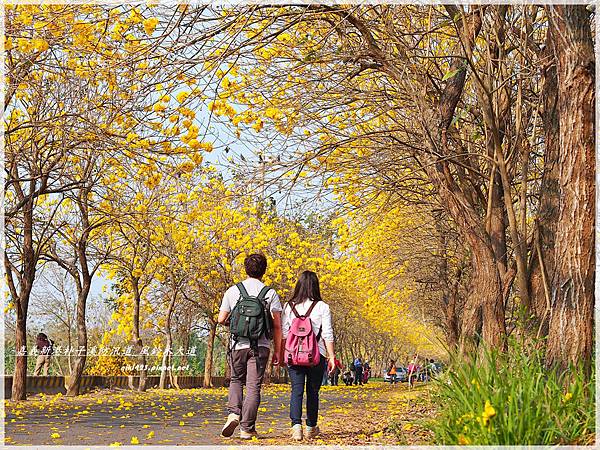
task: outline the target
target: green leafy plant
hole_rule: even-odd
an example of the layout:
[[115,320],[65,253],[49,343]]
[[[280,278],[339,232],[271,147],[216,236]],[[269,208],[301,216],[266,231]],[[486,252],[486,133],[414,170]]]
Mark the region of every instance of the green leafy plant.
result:
[[466,361],[455,358],[447,372],[437,380],[434,401],[438,404],[440,413],[431,426],[435,434],[436,442],[440,444],[485,445],[512,445],[589,444],[593,443],[595,428],[595,369],[588,375],[582,366],[574,366],[565,371],[545,367],[542,351],[525,348],[524,344],[513,339],[509,342],[508,351],[503,353],[495,349],[482,350],[479,358]]

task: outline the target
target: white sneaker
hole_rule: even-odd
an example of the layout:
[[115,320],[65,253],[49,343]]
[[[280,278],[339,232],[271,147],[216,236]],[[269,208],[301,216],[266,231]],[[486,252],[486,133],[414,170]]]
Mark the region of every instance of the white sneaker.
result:
[[301,441],[303,438],[303,431],[302,426],[301,424],[297,424],[292,426],[291,431],[291,438],[297,441]]
[[240,416],[236,414],[231,413],[228,417],[227,421],[222,430],[221,435],[224,437],[231,437],[238,426],[239,424]]
[[252,431],[248,431],[240,430],[240,438],[244,440],[250,440],[254,437],[258,437],[258,433],[254,430]]
[[316,437],[320,434],[320,430],[318,426],[314,426],[314,427],[307,426],[306,429],[306,435],[308,439],[312,439]]

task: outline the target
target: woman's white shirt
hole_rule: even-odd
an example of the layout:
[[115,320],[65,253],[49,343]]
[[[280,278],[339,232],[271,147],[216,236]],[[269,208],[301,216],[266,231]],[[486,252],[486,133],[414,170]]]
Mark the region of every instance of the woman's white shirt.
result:
[[[313,330],[316,336],[321,328],[321,337],[318,343],[320,353],[325,356],[327,355],[325,342],[333,342],[334,340],[330,308],[328,304],[322,301],[318,301],[312,311],[310,317]],[[295,316],[289,303],[286,303],[283,308],[282,317],[282,328],[283,338],[287,339],[292,322]],[[300,303],[295,304],[295,308],[299,315],[305,314],[313,302],[309,298]]]

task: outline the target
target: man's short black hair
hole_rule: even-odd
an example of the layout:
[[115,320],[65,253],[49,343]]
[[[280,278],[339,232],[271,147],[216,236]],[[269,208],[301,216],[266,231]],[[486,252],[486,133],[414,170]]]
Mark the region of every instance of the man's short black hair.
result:
[[251,254],[245,258],[244,263],[245,270],[248,276],[255,278],[261,278],[265,274],[267,266],[267,262],[266,257],[262,254]]

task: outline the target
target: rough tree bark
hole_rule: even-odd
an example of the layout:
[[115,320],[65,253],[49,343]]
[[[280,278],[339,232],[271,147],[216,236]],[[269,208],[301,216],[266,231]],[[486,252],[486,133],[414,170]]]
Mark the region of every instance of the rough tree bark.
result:
[[[430,156],[424,167],[430,180],[437,190],[443,205],[456,224],[471,249],[473,269],[471,283],[471,291],[466,302],[462,325],[461,348],[463,352],[473,351],[481,335],[485,343],[495,347],[503,347],[506,335],[502,282],[490,236],[486,230],[485,225],[456,182],[445,159],[450,153],[447,134],[457,105],[463,92],[466,79],[466,68],[464,64],[465,51],[457,49],[463,55],[453,58],[449,71],[458,71],[448,81],[440,96],[437,111],[433,118],[436,124],[425,124],[425,130],[432,155],[441,155],[437,157]],[[482,18],[481,8],[476,8],[462,20],[463,25],[460,29],[462,44],[459,48],[472,48],[481,28]],[[456,8],[447,7],[452,17],[456,17]]]
[[88,338],[87,334],[86,315],[87,301],[89,294],[95,269],[90,270],[88,254],[88,246],[90,234],[92,228],[89,218],[89,212],[88,197],[90,189],[85,188],[78,193],[77,202],[81,220],[82,231],[81,235],[74,245],[74,249],[78,265],[63,263],[62,264],[74,278],[77,290],[77,306],[76,311],[78,351],[73,370],[68,382],[66,396],[75,396],[79,395],[81,379],[83,374],[87,357]]
[[551,290],[551,309],[546,360],[547,365],[557,364],[564,367],[571,363],[583,362],[590,368],[593,348],[594,264],[595,169],[594,126],[595,102],[595,60],[589,13],[583,5],[558,5],[547,7],[552,40],[557,62],[559,123],[560,130],[559,179],[559,207],[555,251],[555,270]]
[[140,311],[141,295],[139,285],[139,277],[132,276],[131,279],[133,294],[134,305],[133,318],[133,332],[134,346],[138,354],[139,362],[142,368],[139,372],[139,383],[137,389],[140,392],[144,392],[146,389],[147,376],[146,363],[146,357],[143,353],[143,343],[140,332]]
[[550,283],[554,274],[554,254],[556,225],[558,221],[559,203],[559,168],[558,164],[559,144],[558,87],[556,60],[552,46],[550,31],[547,32],[545,52],[541,55],[543,84],[541,95],[541,115],[544,133],[544,164],[540,190],[539,208],[536,220],[536,234],[530,258],[530,276],[529,280],[531,296],[531,312],[537,322],[538,334],[545,337],[548,333],[548,327],[550,312]]
[[[169,304],[166,317],[166,323],[165,327],[166,341],[165,349],[163,354],[161,372],[159,383],[159,389],[166,389],[167,373],[172,371],[166,369],[169,362],[172,351],[172,336],[171,325],[173,313],[178,293],[176,288],[175,288]],[[169,375],[170,380],[172,375]]]
[[[27,318],[29,301],[36,273],[37,254],[34,248],[33,235],[33,208],[34,200],[31,196],[25,203],[22,210],[23,216],[23,236],[22,261],[22,271],[18,271],[12,264],[5,248],[4,259],[7,281],[10,294],[15,304],[16,313],[15,346],[16,355],[12,389],[12,400],[26,400],[27,352]],[[18,289],[14,279],[16,274],[18,281]],[[19,195],[23,196],[22,191],[18,190]]]
[[212,377],[213,361],[214,345],[217,327],[217,322],[213,318],[209,318],[209,333],[207,343],[207,347],[205,359],[203,387],[212,387]]
[[[465,306],[466,318],[463,322],[463,341],[460,346],[465,350],[477,341],[482,330],[484,342],[496,347],[504,347],[506,331],[504,312],[503,286],[490,236],[486,228],[485,220],[480,217],[478,210],[471,202],[468,193],[462,190],[450,166],[453,153],[448,141],[448,132],[457,106],[463,94],[467,73],[465,61],[474,46],[482,25],[483,7],[475,6],[467,13],[453,5],[443,5],[454,22],[461,41],[452,49],[448,71],[452,76],[447,79],[438,100],[432,105],[422,93],[412,91],[412,100],[419,109],[419,120],[426,142],[427,151],[415,155],[438,194],[440,203],[455,223],[472,251],[473,270],[472,277],[472,289]],[[348,8],[322,6],[310,8],[337,14],[353,27],[362,38],[370,60],[376,62],[375,67],[402,85],[406,82],[404,74],[405,66],[394,57],[384,51],[367,25]],[[423,74],[413,74],[417,77],[422,76],[427,81]]]
[[82,274],[82,283],[78,286],[77,311],[77,336],[78,350],[74,365],[73,370],[69,378],[66,395],[69,396],[75,396],[79,395],[81,379],[84,370],[87,357],[87,347],[88,341],[87,337],[86,316],[86,308],[87,300],[91,286],[91,277],[88,272],[86,275]]
[[446,342],[450,350],[458,349],[460,332],[459,319],[457,314],[458,294],[458,290],[462,273],[462,267],[458,266],[452,275],[448,262],[449,258],[448,251],[448,233],[444,228],[440,218],[435,216],[436,227],[438,238],[438,275],[442,296],[442,303],[444,310]]
[[[504,277],[508,269],[507,244],[506,235],[507,219],[501,173],[493,163],[488,192],[488,205],[486,229],[489,233],[500,276]],[[505,32],[504,28],[507,6],[499,6],[495,21],[496,29],[496,39],[489,43],[492,58],[490,66],[498,73],[501,59],[504,55]],[[509,96],[506,87],[500,90],[498,105],[497,130],[499,140],[502,145],[506,130],[506,119],[510,112]],[[495,143],[492,131],[487,133],[486,148],[488,156],[491,160],[495,160]]]

